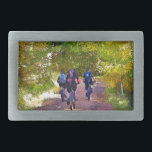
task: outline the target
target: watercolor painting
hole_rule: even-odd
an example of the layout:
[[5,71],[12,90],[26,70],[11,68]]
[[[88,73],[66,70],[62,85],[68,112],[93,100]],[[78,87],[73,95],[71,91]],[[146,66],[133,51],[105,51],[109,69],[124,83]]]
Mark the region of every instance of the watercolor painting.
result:
[[26,42],[21,41],[19,44],[18,78],[18,109],[21,110],[69,110],[77,111],[84,110],[133,110],[133,41],[90,41],[88,42],[78,41],[50,42]]

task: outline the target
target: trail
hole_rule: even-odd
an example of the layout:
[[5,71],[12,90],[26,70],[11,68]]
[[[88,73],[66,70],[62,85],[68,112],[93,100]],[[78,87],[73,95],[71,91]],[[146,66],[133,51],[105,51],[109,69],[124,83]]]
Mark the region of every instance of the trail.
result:
[[[85,100],[85,94],[86,92],[84,83],[82,81],[78,86],[77,84],[76,96],[78,100],[75,104],[76,105],[76,109],[73,109],[78,111],[81,110],[113,110],[112,105],[107,103],[107,100],[106,102],[104,91],[106,87],[106,85],[101,79],[99,82],[99,80],[94,84],[93,89],[93,93],[91,95],[91,99],[89,102],[86,98]],[[57,98],[53,99],[48,99],[48,101],[42,104],[42,106],[35,109],[36,110],[70,110],[69,105],[68,106],[66,102],[61,102],[61,100],[60,98]]]

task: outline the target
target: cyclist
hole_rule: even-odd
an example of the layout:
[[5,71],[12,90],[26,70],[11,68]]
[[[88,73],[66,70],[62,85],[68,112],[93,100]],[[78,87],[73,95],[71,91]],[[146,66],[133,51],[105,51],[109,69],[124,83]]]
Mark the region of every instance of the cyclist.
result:
[[[77,73],[76,70],[72,69],[68,71],[67,80],[67,90],[69,94],[73,91],[73,93],[74,91],[73,96],[75,102],[77,100],[75,94],[76,88],[77,90],[77,85],[79,82],[79,78]],[[67,99],[67,103],[69,106],[71,98],[69,95],[69,98]]]
[[62,98],[62,102],[64,102],[64,98],[66,98],[65,91],[66,85],[66,81],[67,77],[65,73],[66,72],[62,72],[60,76],[59,76],[57,81],[60,87],[61,88],[63,89],[60,90],[61,98]]
[[86,72],[84,74],[84,80],[86,92],[86,96],[88,99],[89,101],[90,99],[90,94],[92,93],[92,89],[93,83],[92,78],[94,81],[95,82],[96,82],[95,78],[91,72],[90,73],[90,69],[86,69]]

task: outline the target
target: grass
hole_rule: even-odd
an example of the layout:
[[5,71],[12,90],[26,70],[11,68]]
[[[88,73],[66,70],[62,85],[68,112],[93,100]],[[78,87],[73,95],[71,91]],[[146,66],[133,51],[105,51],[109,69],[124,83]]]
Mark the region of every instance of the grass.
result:
[[18,110],[32,110],[36,107],[32,107],[26,106],[25,102],[23,98],[21,99],[19,96],[18,101]]
[[[38,85],[34,85],[34,86],[25,90],[26,89],[23,89],[19,88],[18,95],[18,110],[32,110],[37,107],[33,107],[26,105],[26,103],[23,97],[24,95],[30,93],[34,96],[36,97],[37,96],[45,91],[50,89],[51,87],[51,91],[52,89],[54,93],[57,94],[59,93],[60,88],[54,85],[52,81],[50,83],[46,83],[46,84],[42,86]],[[47,99],[43,101],[41,102],[43,103],[48,101],[48,99]]]
[[116,110],[133,110],[131,103],[131,102],[128,98],[129,96],[124,94],[122,97],[120,94],[116,94],[116,92],[114,88],[107,88],[105,91],[106,97],[108,101],[108,103],[112,105],[112,107]]
[[108,98],[108,103],[111,104],[114,109],[119,110],[132,110],[132,108],[130,102],[127,97],[120,97],[112,96]]

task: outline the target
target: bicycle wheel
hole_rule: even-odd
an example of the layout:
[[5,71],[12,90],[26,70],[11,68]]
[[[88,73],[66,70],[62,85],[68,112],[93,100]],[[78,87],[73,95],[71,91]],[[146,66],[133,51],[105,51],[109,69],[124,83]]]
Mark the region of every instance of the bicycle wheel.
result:
[[90,88],[89,86],[87,94],[88,100],[89,102],[91,93],[90,91]]
[[62,94],[61,97],[62,102],[64,102],[64,96]]
[[64,99],[63,88],[62,88],[59,93],[61,94],[61,101],[64,102]]
[[88,97],[88,101],[90,101],[90,94]]
[[87,96],[89,102],[90,99],[90,93],[88,91]]
[[73,109],[75,109],[75,103],[73,103]]
[[73,103],[74,102],[70,101],[70,109],[73,110]]

